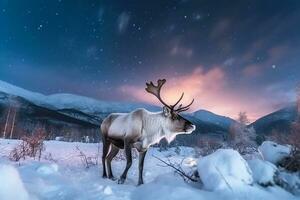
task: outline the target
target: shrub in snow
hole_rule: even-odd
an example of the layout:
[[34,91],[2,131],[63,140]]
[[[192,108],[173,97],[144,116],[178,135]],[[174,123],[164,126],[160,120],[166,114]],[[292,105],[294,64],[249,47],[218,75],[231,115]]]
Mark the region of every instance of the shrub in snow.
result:
[[257,146],[255,141],[256,137],[256,133],[254,128],[252,127],[249,128],[245,125],[247,124],[238,123],[234,123],[230,126],[228,140],[229,138],[229,144],[232,148],[236,149],[242,154],[252,153],[254,149],[256,149]]
[[43,131],[42,129],[37,129],[35,133],[32,135],[28,136],[24,136],[21,138],[22,142],[10,152],[10,159],[14,161],[18,161],[21,159],[25,159],[27,156],[32,157],[35,159],[36,157],[40,160],[41,159],[42,151],[46,150],[45,149],[44,145],[44,141],[46,137],[46,135]]
[[198,146],[202,148],[195,147],[194,151],[195,151],[196,156],[205,156],[210,154],[216,151],[216,150],[224,147],[227,146],[224,142],[222,137],[222,140],[220,139],[213,138],[209,136],[201,136],[202,139],[198,141],[197,142]]
[[291,147],[278,144],[274,142],[268,141],[264,141],[258,148],[258,149],[261,153],[264,160],[268,161],[274,164],[276,164],[283,159],[289,156],[291,152]]
[[277,167],[273,164],[267,161],[262,160],[258,159],[254,159],[252,160],[248,160],[248,163],[251,169],[254,182],[255,182],[263,186],[267,186],[272,185],[274,184],[274,180],[275,174],[277,171]]
[[29,196],[23,185],[22,181],[17,170],[13,167],[9,165],[0,165],[0,199],[7,200],[29,200]]
[[253,180],[252,177],[252,173],[247,163],[243,158],[237,151],[230,149],[220,149],[215,152],[207,156],[203,157],[198,160],[198,171],[200,178],[203,183],[205,188],[211,190],[216,190],[229,188],[230,189],[236,188],[244,184],[252,184]]
[[294,148],[293,147],[289,156],[281,160],[278,164],[282,167],[289,171],[294,172],[300,172],[300,149]]
[[283,172],[279,172],[275,179],[276,184],[282,187],[288,191],[296,195],[300,195],[300,173],[290,173],[282,171]]
[[77,149],[79,153],[79,157],[80,157],[83,164],[87,169],[98,164],[98,161],[97,156],[91,157],[92,156],[88,156],[82,151],[81,150],[78,145],[77,147],[76,145],[76,149]]

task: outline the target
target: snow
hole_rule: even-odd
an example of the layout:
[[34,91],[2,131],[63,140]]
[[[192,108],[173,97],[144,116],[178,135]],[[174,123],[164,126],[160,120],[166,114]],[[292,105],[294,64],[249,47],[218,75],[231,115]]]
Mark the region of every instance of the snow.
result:
[[271,163],[276,164],[281,160],[289,155],[291,151],[291,147],[289,146],[281,145],[271,141],[264,141],[258,148],[258,149],[262,156],[264,160],[271,162]]
[[49,165],[48,164],[46,165],[41,165],[41,166],[37,168],[37,172],[42,175],[47,175],[45,176],[49,175],[54,174],[57,172],[58,172],[58,165],[54,163]]
[[112,195],[113,193],[113,192],[110,186],[106,186],[104,190],[103,191],[104,194],[108,195]]
[[283,171],[278,174],[278,178],[282,180],[282,183],[286,189],[287,188],[290,191],[299,196],[300,194],[300,172],[296,173],[289,173],[285,171]]
[[237,188],[246,184],[252,184],[253,180],[251,175],[252,173],[247,163],[243,158],[237,151],[230,149],[220,149],[215,152],[207,156],[200,158],[198,162],[198,171],[202,181],[206,189],[211,190],[217,190]]
[[[242,199],[253,200],[262,199],[283,200],[295,200],[299,198],[277,186],[265,188],[256,185],[252,186],[242,183],[239,190],[232,184],[233,190],[225,190],[211,191],[207,190],[199,183],[185,183],[180,176],[174,173],[173,169],[163,166],[161,162],[152,156],[153,155],[167,161],[168,159],[173,163],[182,163],[184,170],[194,169],[197,158],[193,157],[195,153],[193,149],[188,147],[170,148],[166,151],[159,152],[158,148],[150,148],[145,159],[144,174],[144,180],[145,184],[141,186],[136,186],[138,178],[138,159],[134,158],[132,167],[129,171],[125,184],[121,185],[117,184],[117,182],[102,178],[101,154],[102,144],[82,143],[73,143],[58,141],[46,141],[45,144],[46,149],[40,162],[32,159],[21,160],[19,163],[9,161],[7,157],[9,153],[20,141],[16,140],[6,140],[0,139],[0,199],[22,199],[22,197],[16,196],[3,196],[6,195],[28,195],[28,199],[39,200],[67,200],[71,199],[78,200],[97,200],[101,199],[118,200],[169,200],[179,200],[183,199],[194,200],[213,200],[217,199],[232,200]],[[241,159],[232,149],[221,153],[225,156],[219,156],[221,162],[226,164],[218,169],[225,171],[225,166],[240,170],[242,169],[227,164],[226,159],[236,161],[231,163],[242,165],[243,161],[235,159]],[[82,162],[76,146],[89,157],[94,157],[98,155],[98,164],[87,169]],[[119,177],[124,169],[126,162],[120,158],[113,160],[112,165],[114,176]],[[4,194],[2,190],[3,180],[5,180],[5,187],[9,187]],[[3,177],[9,177],[11,181],[6,181]],[[13,190],[10,191],[11,185],[14,185]],[[13,181],[14,183],[8,184]]]
[[38,93],[32,92],[29,91],[19,87],[13,85],[0,80],[0,91],[2,91],[2,92],[16,96],[19,96],[29,100],[29,99],[37,102],[41,99],[43,99],[46,97],[43,95]]
[[0,183],[0,199],[8,199],[6,200],[12,199],[25,200],[29,200],[29,196],[24,186],[20,176],[17,170],[13,166],[4,164],[0,165],[0,178],[1,176]]
[[256,183],[263,185],[273,185],[274,183],[274,178],[275,174],[277,171],[277,167],[273,164],[267,161],[262,160],[258,159],[252,159],[254,160],[249,160],[247,161],[251,169],[253,178]]
[[239,190],[232,190],[213,191],[213,192],[202,189],[198,186],[185,183],[180,178],[175,176],[171,174],[166,174],[156,178],[155,180],[147,184],[141,186],[136,189],[133,193],[131,197],[132,200],[192,200],[257,200],[296,200],[296,197],[287,193],[282,189],[278,187],[267,189],[260,187],[256,187],[245,185]]
[[109,102],[97,100],[90,98],[87,97],[70,94],[54,94],[52,95],[47,96],[46,101],[47,104],[55,106],[58,109],[74,109],[79,110],[86,113],[92,114],[96,114],[96,113],[101,111],[102,113],[121,112],[129,112],[136,108],[145,107],[149,109],[156,110],[158,109],[154,106],[151,106],[139,103]]

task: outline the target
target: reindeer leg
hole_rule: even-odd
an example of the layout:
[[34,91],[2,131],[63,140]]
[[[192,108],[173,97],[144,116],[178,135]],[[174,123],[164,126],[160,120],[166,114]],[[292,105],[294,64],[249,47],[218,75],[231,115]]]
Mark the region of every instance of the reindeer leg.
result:
[[115,179],[112,173],[111,164],[112,159],[118,154],[119,150],[119,148],[114,145],[111,145],[111,149],[106,159],[107,159],[107,164],[108,178],[114,180],[115,180]]
[[130,145],[126,140],[125,138],[124,142],[124,146],[126,158],[127,162],[126,167],[123,173],[118,181],[118,184],[122,184],[124,183],[127,176],[127,173],[132,164],[132,160],[131,147]]
[[108,153],[110,145],[110,143],[105,136],[104,138],[103,136],[103,152],[102,157],[103,173],[103,178],[107,178],[106,168],[105,163],[106,157]]
[[138,185],[144,184],[143,183],[143,172],[144,162],[145,156],[147,152],[147,150],[145,151],[143,151],[139,153],[139,176]]

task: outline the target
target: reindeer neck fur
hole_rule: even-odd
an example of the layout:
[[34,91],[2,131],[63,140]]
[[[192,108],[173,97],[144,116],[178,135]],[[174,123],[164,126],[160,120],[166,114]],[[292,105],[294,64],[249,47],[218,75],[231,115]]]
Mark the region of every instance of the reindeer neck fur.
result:
[[143,146],[144,148],[149,147],[149,146],[159,142],[161,139],[166,138],[166,139],[169,143],[175,139],[176,135],[181,133],[172,133],[168,127],[170,127],[169,121],[168,120],[163,114],[163,112],[150,112],[145,110],[146,112],[146,116],[143,121],[142,136]]

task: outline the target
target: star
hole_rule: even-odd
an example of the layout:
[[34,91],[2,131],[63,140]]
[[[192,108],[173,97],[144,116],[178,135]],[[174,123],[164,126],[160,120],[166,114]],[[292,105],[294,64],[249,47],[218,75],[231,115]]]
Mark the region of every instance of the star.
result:
[[42,26],[44,25],[40,24],[37,29],[40,30],[44,27]]

